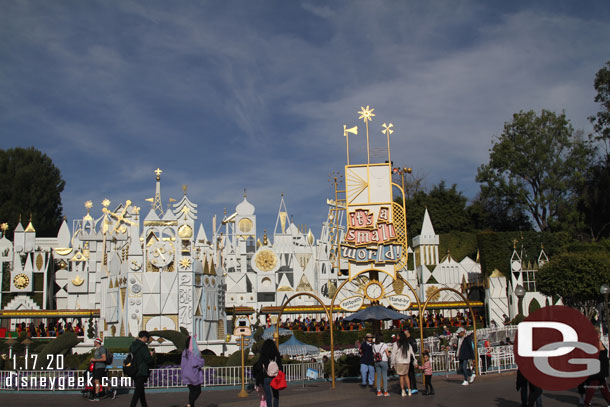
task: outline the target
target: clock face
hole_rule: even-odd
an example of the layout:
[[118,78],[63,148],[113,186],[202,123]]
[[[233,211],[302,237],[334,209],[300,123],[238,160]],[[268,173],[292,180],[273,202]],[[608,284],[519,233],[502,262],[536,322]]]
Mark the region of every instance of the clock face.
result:
[[29,277],[22,273],[15,276],[13,282],[14,282],[14,286],[19,289],[25,289],[29,284]]
[[274,252],[268,249],[266,249],[258,252],[254,259],[256,265],[259,270],[264,271],[270,271],[274,269],[276,265],[278,260]]
[[379,282],[375,281],[370,281],[367,285],[365,289],[365,293],[368,298],[372,301],[377,301],[382,298],[384,294],[384,290],[382,285]]
[[164,242],[160,241],[153,244],[149,249],[148,255],[150,263],[156,267],[162,267],[166,266],[172,262],[174,254],[174,249],[170,242]]

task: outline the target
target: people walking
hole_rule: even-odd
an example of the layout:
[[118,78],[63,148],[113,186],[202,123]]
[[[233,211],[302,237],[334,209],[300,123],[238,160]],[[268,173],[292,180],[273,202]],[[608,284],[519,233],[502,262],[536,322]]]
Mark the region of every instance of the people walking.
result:
[[375,370],[373,353],[372,346],[373,335],[371,333],[367,333],[363,342],[360,346],[359,350],[361,358],[360,359],[360,369],[362,378],[361,387],[366,387],[368,383],[368,385],[372,388],[374,383],[374,376]]
[[194,337],[189,336],[186,341],[184,350],[182,353],[181,364],[182,382],[187,385],[189,392],[188,404],[186,404],[186,407],[195,407],[195,402],[201,393],[201,385],[204,381],[204,377],[202,369],[205,364],[205,362],[199,351],[196,340],[196,336]]
[[[542,389],[536,386],[527,380],[518,368],[517,373],[516,386],[516,390],[521,392],[521,407],[534,407],[534,405],[537,407],[542,407]],[[529,388],[529,394],[528,391],[528,386]]]
[[142,407],[147,407],[147,405],[144,386],[148,378],[150,368],[154,362],[153,356],[154,351],[149,351],[147,344],[150,342],[150,336],[149,332],[144,330],[138,333],[138,337],[130,346],[129,351],[133,356],[137,368],[137,372],[134,378],[134,393],[131,402],[130,407],[136,407],[139,400]]
[[596,389],[599,389],[608,405],[610,405],[610,394],[606,380],[606,378],[609,374],[610,367],[607,350],[601,340],[601,334],[599,328],[596,328],[598,339],[597,347],[599,350],[599,354],[598,358],[600,363],[600,371],[587,379],[584,386],[586,393],[584,401],[585,406],[589,406]]
[[[106,371],[107,353],[106,349],[102,344],[102,339],[97,337],[94,341],[95,350],[93,358],[90,359],[90,362],[94,363],[93,377],[94,383],[94,392],[93,397],[89,400],[94,401],[99,401],[101,396],[102,388],[102,381],[105,376],[106,378]],[[112,394],[116,396],[116,391]]]
[[272,339],[268,339],[263,342],[258,361],[253,368],[253,374],[255,378],[255,385],[263,387],[267,407],[279,407],[279,391],[271,387],[271,382],[277,373],[279,371],[283,371],[282,360],[281,356],[274,341]]
[[456,352],[459,363],[459,368],[465,378],[461,385],[467,386],[474,381],[476,374],[470,369],[470,361],[475,359],[474,350],[474,345],[472,335],[473,334],[466,336],[465,328],[461,327],[457,330],[458,336],[457,352]]
[[408,375],[411,362],[414,358],[414,352],[404,332],[405,331],[400,331],[398,341],[394,343],[391,352],[391,364],[395,369],[399,377],[399,381],[401,389],[401,394],[404,398],[406,395],[411,396],[411,384]]
[[[380,332],[375,339],[375,343],[373,346],[373,350],[375,370],[377,378],[377,396],[384,396],[388,397],[390,395],[388,391],[388,363],[390,354],[388,346],[383,340],[383,336]],[[381,383],[383,379],[383,394],[381,391]]]

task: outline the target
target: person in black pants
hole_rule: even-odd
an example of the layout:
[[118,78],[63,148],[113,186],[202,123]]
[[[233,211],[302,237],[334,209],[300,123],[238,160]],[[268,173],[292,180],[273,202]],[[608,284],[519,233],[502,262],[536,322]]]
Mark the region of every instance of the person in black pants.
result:
[[[409,371],[408,376],[411,387],[411,393],[414,394],[418,392],[417,386],[417,382],[415,376],[415,367],[414,369],[415,361],[415,356],[413,356],[409,365]],[[405,328],[404,332],[410,345],[415,355],[418,351],[416,340],[411,336],[411,331]]]
[[135,388],[130,407],[136,407],[138,400],[141,402],[142,407],[147,407],[147,403],[145,397],[145,392],[144,387],[149,375],[149,370],[154,361],[152,356],[155,351],[149,351],[147,345],[150,340],[150,334],[146,331],[140,331],[136,340],[132,344],[128,350],[132,354],[137,367],[137,373],[133,379],[135,383]]

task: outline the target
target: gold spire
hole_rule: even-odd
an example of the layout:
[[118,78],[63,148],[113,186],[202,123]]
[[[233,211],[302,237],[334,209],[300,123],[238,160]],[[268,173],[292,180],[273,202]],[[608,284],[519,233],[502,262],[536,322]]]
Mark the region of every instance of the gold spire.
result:
[[182,188],[184,195],[188,194],[187,193],[188,186],[185,183],[184,185],[183,183]]
[[156,180],[159,181],[160,181],[160,177],[162,172],[164,172],[159,168],[158,168],[154,171],[156,175]]
[[29,222],[25,230],[26,233],[34,233],[36,232],[32,223],[32,215],[30,212]]

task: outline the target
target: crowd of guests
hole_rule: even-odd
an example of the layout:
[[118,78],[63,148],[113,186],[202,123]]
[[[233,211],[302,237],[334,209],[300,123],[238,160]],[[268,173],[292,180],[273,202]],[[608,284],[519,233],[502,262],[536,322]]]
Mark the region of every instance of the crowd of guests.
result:
[[74,326],[72,322],[66,322],[65,325],[60,321],[56,322],[49,322],[46,327],[43,321],[36,325],[31,322],[28,326],[24,321],[17,325],[16,329],[18,336],[22,336],[23,333],[28,337],[56,337],[66,332],[72,332],[79,336],[85,335],[80,320]]
[[[467,327],[472,326],[473,319],[468,310],[466,313],[458,312],[455,316],[445,317],[441,312],[427,312],[423,323],[425,328],[438,328],[443,326],[462,327]],[[299,316],[294,319],[288,318],[280,323],[280,327],[291,330],[300,330],[306,332],[321,332],[329,329],[329,322],[323,317],[319,320],[313,317],[308,316],[304,317]],[[365,328],[363,322],[348,321],[341,317],[337,317],[334,321],[334,325],[335,329],[345,331],[357,331]],[[419,316],[417,313],[409,312],[409,318],[405,320],[396,320],[392,322],[393,328],[399,330],[419,327]],[[474,315],[479,324],[483,324],[484,320],[483,315]],[[266,316],[266,326],[269,328],[272,324],[270,315]]]

